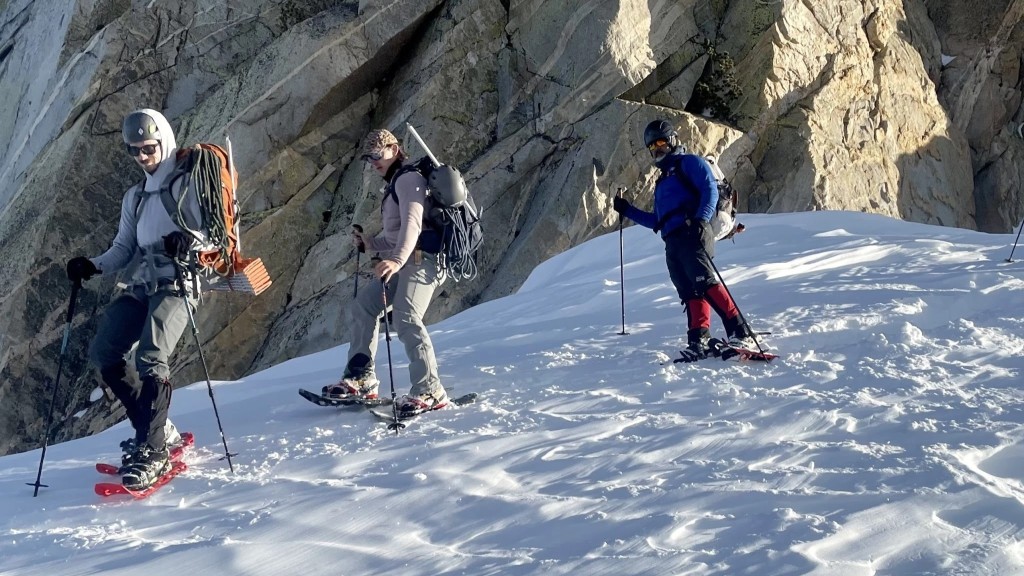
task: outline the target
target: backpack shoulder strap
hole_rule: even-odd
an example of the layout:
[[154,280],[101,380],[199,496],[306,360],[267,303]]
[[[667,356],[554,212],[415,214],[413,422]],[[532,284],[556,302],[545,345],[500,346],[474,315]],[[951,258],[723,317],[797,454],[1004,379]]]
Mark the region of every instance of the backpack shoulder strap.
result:
[[129,189],[129,193],[135,193],[133,211],[137,221],[139,217],[142,204],[145,181],[144,180],[134,185]]
[[420,168],[420,160],[414,163],[403,165],[394,175],[387,186],[387,190],[385,196],[385,200],[389,195],[397,205],[399,202],[396,191],[396,184],[398,179],[403,175],[410,172],[417,172],[423,174],[422,170]]

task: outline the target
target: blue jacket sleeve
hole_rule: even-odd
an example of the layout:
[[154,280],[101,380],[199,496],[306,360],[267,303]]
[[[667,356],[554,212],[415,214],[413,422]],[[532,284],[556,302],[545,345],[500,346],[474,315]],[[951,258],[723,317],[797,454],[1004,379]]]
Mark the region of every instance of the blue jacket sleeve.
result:
[[706,222],[710,222],[716,211],[719,195],[717,183],[710,166],[704,158],[696,155],[685,155],[683,159],[682,169],[686,175],[697,188],[700,193],[700,197],[696,214],[697,218]]
[[623,215],[640,225],[653,230],[657,224],[657,218],[655,214],[641,210],[631,204]]

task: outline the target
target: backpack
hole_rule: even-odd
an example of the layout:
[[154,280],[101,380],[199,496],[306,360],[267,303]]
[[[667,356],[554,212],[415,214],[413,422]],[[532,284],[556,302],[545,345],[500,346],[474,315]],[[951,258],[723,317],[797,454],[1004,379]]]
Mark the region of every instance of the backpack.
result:
[[712,230],[716,241],[731,238],[744,229],[743,225],[736,221],[736,214],[737,192],[725,176],[718,164],[715,157],[710,155],[704,157],[710,166],[713,175],[717,183],[719,195],[715,214],[711,219]]
[[[710,165],[712,174],[716,181],[719,194],[715,211],[710,223],[715,241],[731,238],[746,228],[736,221],[736,191],[725,177],[713,156],[704,156],[705,161]],[[659,232],[669,220],[679,214],[687,211],[686,206],[680,205],[661,217],[653,229],[655,233]],[[694,184],[679,167],[673,173],[677,175],[679,181],[699,197],[700,193]]]
[[[214,144],[202,143],[190,147],[177,149],[175,170],[169,175],[159,192],[159,197],[171,219],[187,234],[198,240],[201,230],[206,232],[208,244],[195,252],[195,261],[200,271],[209,281],[209,287],[215,290],[244,292],[258,295],[272,284],[269,274],[260,258],[245,258],[241,255],[238,215],[238,204],[235,192],[236,180],[229,151]],[[199,200],[201,221],[195,222],[191,214],[181,209],[190,189]],[[171,190],[177,181],[181,182],[179,199],[175,202]]]
[[[439,266],[457,282],[464,279],[471,280],[476,277],[478,270],[476,259],[484,238],[480,221],[482,213],[478,208],[460,172],[454,167],[444,164],[435,165],[429,156],[425,156],[402,167],[391,181],[395,183],[401,174],[413,171],[420,173],[427,181],[428,187],[423,221],[424,229],[421,233],[420,244],[424,251],[437,253]],[[393,183],[388,185],[388,194],[398,203]]]

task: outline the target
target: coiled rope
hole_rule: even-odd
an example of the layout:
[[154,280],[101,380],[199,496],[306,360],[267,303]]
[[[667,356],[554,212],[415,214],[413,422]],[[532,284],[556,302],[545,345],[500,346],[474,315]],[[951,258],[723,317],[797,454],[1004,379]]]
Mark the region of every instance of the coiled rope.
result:
[[[474,252],[479,248],[479,240],[475,245],[470,229],[472,224],[479,221],[479,216],[473,208],[467,204],[461,207],[439,209],[443,216],[444,221],[452,225],[443,228],[442,243],[443,249],[438,255],[439,264],[456,283],[462,280],[471,280],[476,277],[479,271]],[[465,256],[458,260],[449,259],[447,254],[464,254]],[[460,214],[460,210],[465,210],[465,218]]]
[[227,208],[224,203],[223,182],[221,177],[222,163],[217,154],[205,148],[199,147],[192,154],[192,164],[186,186],[194,191],[199,204],[201,221],[199,230],[193,230],[187,226],[184,209],[187,193],[183,190],[177,201],[177,224],[198,238],[202,237],[202,231],[206,232],[209,246],[215,246],[226,267],[210,266],[217,274],[225,276],[232,272],[232,242],[230,237],[231,229],[226,219]]

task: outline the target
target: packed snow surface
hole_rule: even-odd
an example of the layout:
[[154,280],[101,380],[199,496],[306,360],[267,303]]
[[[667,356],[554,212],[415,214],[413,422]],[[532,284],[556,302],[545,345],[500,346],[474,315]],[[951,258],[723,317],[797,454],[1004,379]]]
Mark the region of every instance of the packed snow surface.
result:
[[[479,392],[479,403],[422,416],[397,435],[362,408],[319,408],[296,395],[298,387],[316,390],[340,377],[346,346],[292,360],[237,381],[214,381],[214,391],[237,472],[229,473],[204,381],[176,391],[170,414],[179,428],[197,434],[189,470],[145,501],[96,497],[94,462],[119,459],[118,442],[132,433],[125,422],[96,436],[49,447],[40,496],[31,496],[40,451],[0,457],[0,575],[39,576],[91,574],[387,575],[454,574],[719,575],[1024,574],[1024,393],[1020,388],[1024,357],[1024,262],[1006,263],[1014,237],[915,224],[859,213],[816,212],[743,218],[749,229],[733,242],[719,242],[716,264],[746,317],[780,358],[769,364],[706,360],[692,366],[667,362],[684,343],[685,315],[665,269],[661,239],[639,226],[624,230],[626,330],[621,336],[618,232],[599,237],[541,264],[516,294],[478,306],[430,327],[443,378],[452,395]],[[392,342],[397,392],[408,390],[405,349]],[[384,345],[377,363],[384,395],[390,392]]]

